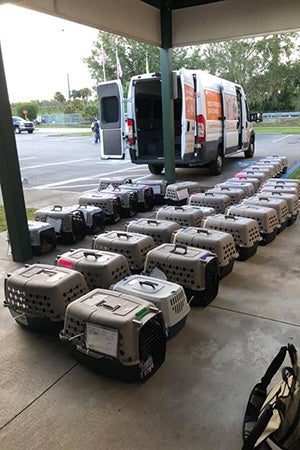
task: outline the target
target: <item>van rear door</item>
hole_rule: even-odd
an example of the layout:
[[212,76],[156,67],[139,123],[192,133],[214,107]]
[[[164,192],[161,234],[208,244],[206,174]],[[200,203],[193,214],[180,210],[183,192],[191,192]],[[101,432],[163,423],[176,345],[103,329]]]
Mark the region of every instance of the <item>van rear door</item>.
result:
[[234,83],[228,81],[222,80],[222,94],[224,117],[224,135],[223,139],[224,147],[224,155],[230,153],[235,152],[239,147],[239,132],[238,127],[239,123],[238,116],[238,108],[237,99],[236,88]]
[[100,153],[102,159],[117,159],[125,157],[126,143],[124,110],[122,85],[120,80],[111,81],[100,83],[97,88],[100,111]]
[[192,72],[182,68],[180,71],[180,76],[182,91],[182,123],[181,146],[181,158],[186,160],[185,156],[189,153],[193,153],[195,145],[195,126],[196,122],[195,93],[194,80]]

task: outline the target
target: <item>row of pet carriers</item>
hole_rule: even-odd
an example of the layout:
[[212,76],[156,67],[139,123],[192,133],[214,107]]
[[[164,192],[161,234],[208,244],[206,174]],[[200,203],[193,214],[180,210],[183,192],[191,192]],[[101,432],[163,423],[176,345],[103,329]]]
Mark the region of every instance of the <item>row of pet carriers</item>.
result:
[[252,205],[263,206],[275,209],[276,210],[280,227],[277,232],[279,233],[284,230],[287,225],[288,220],[290,216],[289,214],[287,202],[283,199],[273,197],[269,197],[263,194],[258,194],[254,196],[246,199],[242,202],[247,205]]
[[281,164],[281,173],[283,174],[287,172],[288,165],[288,161],[287,157],[283,156],[282,156],[272,155],[274,156],[270,156],[264,157],[264,160],[267,160],[273,162],[279,161]]
[[254,255],[256,253],[258,245],[261,240],[258,225],[256,220],[242,217],[219,214],[217,215],[208,217],[204,222],[204,228],[213,229],[230,233],[233,237],[237,251],[239,255],[237,259],[243,261]]
[[57,266],[75,270],[79,272],[83,275],[90,291],[96,288],[109,289],[111,285],[126,277],[130,274],[129,264],[125,256],[117,253],[110,252],[91,249],[82,249],[72,249],[67,252],[57,256],[56,261]]
[[188,315],[190,311],[190,307],[187,300],[183,287],[178,284],[169,282],[169,281],[136,274],[138,275],[132,275],[121,280],[112,286],[111,289],[130,295],[136,296],[140,298],[151,302],[162,312],[167,329],[168,337],[169,339],[176,335],[184,326]]
[[157,278],[161,278],[182,285],[184,289],[190,304],[194,306],[205,306],[215,299],[218,293],[219,283],[218,260],[216,255],[206,250],[200,249],[179,244],[163,244],[148,252],[145,263],[144,274],[150,276]]
[[236,174],[235,177],[240,179],[253,178],[259,180],[259,185],[263,184],[268,178],[265,172],[261,171],[256,171],[252,169],[251,170],[251,166],[248,168],[246,168]]
[[84,239],[86,235],[86,224],[83,212],[78,209],[74,209],[70,207],[63,207],[59,205],[55,205],[41,209],[40,209],[35,212],[34,220],[48,223],[54,227],[56,234],[58,243],[65,244],[75,243]]
[[62,329],[66,306],[88,292],[88,287],[82,274],[71,269],[63,267],[59,267],[43,264],[34,264],[23,267],[8,275],[5,281],[5,297],[4,306],[8,307],[10,312],[18,324],[35,331],[52,334],[56,334]]
[[154,204],[157,205],[165,204],[165,197],[167,185],[166,181],[162,180],[143,179],[141,180],[134,180],[134,184],[147,186],[151,188],[152,188],[154,196]]
[[183,244],[192,247],[202,248],[216,254],[217,258],[218,258],[220,278],[223,278],[232,271],[235,260],[239,255],[236,251],[234,239],[231,234],[224,232],[211,229],[198,228],[194,227],[180,228],[174,235],[172,243],[179,244]]
[[298,216],[299,208],[299,199],[297,195],[289,193],[279,192],[276,190],[272,191],[274,190],[265,189],[267,190],[262,190],[261,194],[265,197],[271,198],[276,198],[285,200],[287,203],[288,208],[289,216],[287,223],[287,227],[293,224],[296,220]]
[[107,188],[100,191],[100,192],[108,194],[113,194],[120,198],[120,213],[121,217],[132,217],[136,215],[138,208],[137,193],[133,190],[125,190],[118,187],[107,187]]
[[141,218],[139,219],[133,220],[127,223],[125,227],[126,232],[138,233],[149,236],[153,239],[155,245],[159,245],[163,243],[171,242],[171,239],[174,232],[175,231],[180,228],[179,224],[175,222],[166,220],[161,220],[153,219]]
[[231,204],[231,199],[227,194],[223,193],[206,192],[204,193],[200,193],[192,195],[189,200],[189,205],[194,206],[201,206],[213,208],[216,213],[224,213]]
[[245,217],[256,220],[259,228],[260,235],[262,239],[258,245],[266,245],[274,240],[277,234],[280,227],[277,212],[273,208],[255,205],[247,205],[243,203],[241,204],[232,206],[227,210],[227,214],[233,216],[238,216]]
[[232,181],[226,180],[228,181],[216,185],[216,187],[225,187],[243,190],[246,197],[249,197],[254,195],[256,191],[254,186],[251,182],[247,182],[242,180],[234,179],[236,181]]
[[100,289],[95,289],[69,305],[66,311],[64,327],[60,334],[60,339],[69,343],[73,356],[80,362],[102,374],[114,378],[129,382],[144,381],[152,375],[164,362],[166,350],[166,330],[163,315],[154,304],[140,298],[124,294],[116,291]]
[[250,166],[250,169],[255,171],[264,172],[266,175],[267,179],[272,177],[276,177],[277,176],[277,172],[276,167],[275,168],[272,164],[260,163],[256,162],[256,163]]
[[204,216],[202,209],[200,207],[188,205],[184,205],[180,206],[165,206],[158,209],[156,213],[156,219],[166,220],[175,222],[181,226],[188,226],[201,227]]
[[137,210],[143,212],[152,210],[155,202],[154,197],[153,189],[149,186],[144,184],[137,184],[134,183],[130,184],[124,184],[119,186],[120,189],[131,192],[135,192],[137,196]]
[[265,164],[268,165],[272,165],[274,168],[276,173],[275,177],[277,178],[281,176],[284,167],[283,166],[282,159],[281,161],[278,157],[277,159],[273,157],[272,159],[268,158],[263,158],[256,162],[258,163],[255,164],[261,165]]
[[221,186],[217,186],[215,187],[207,190],[206,193],[211,193],[216,194],[227,195],[230,199],[230,203],[233,204],[240,203],[246,196],[244,190],[238,187]]
[[120,198],[116,195],[110,192],[103,192],[96,189],[82,193],[78,200],[80,205],[93,205],[102,209],[105,215],[105,219],[106,223],[112,224],[116,223],[120,220],[121,216],[121,205]]
[[168,205],[181,206],[187,204],[190,196],[201,192],[201,188],[200,183],[188,181],[184,181],[186,182],[181,182],[170,184],[167,187],[165,197],[166,202]]
[[109,231],[111,232],[106,232],[95,237],[93,241],[93,248],[97,250],[101,250],[118,253],[124,255],[128,261],[131,272],[141,272],[143,269],[147,253],[156,246],[152,237],[142,234],[130,232],[118,231]]
[[267,190],[293,194],[297,196],[299,199],[300,193],[300,185],[296,182],[293,180],[278,180],[277,182],[272,179],[273,180],[269,180],[261,186],[261,191],[265,191]]
[[132,181],[130,178],[126,177],[117,176],[115,177],[101,177],[99,180],[99,185],[98,189],[101,190],[103,190],[107,188],[108,187],[118,188],[120,185],[128,183],[132,183]]

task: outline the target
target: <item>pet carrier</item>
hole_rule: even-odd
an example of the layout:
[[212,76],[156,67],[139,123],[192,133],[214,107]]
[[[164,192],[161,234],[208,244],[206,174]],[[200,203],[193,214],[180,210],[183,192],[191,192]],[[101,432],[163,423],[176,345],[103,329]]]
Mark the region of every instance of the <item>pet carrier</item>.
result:
[[256,220],[258,224],[260,234],[262,239],[258,245],[266,245],[274,240],[277,234],[280,227],[277,212],[272,208],[261,206],[251,205],[247,205],[243,203],[243,204],[231,206],[227,211],[227,214],[234,216],[246,217],[252,219]]
[[101,190],[105,189],[110,186],[114,188],[116,188],[123,184],[130,183],[132,183],[132,180],[130,178],[126,177],[120,177],[122,176],[118,177],[101,177],[99,181],[99,185],[98,189]]
[[297,194],[300,198],[300,180],[296,179],[285,179],[269,178],[265,184],[264,182],[264,186],[270,186],[270,185],[274,186],[278,186],[289,187],[289,186],[293,187],[297,189]]
[[275,198],[284,199],[287,203],[289,215],[289,217],[287,221],[287,226],[289,226],[293,224],[296,220],[298,216],[299,208],[299,199],[297,195],[290,193],[283,192],[279,192],[276,190],[272,191],[267,189],[265,192],[265,190],[261,193],[266,197],[271,198]]
[[167,329],[169,339],[176,335],[184,326],[190,310],[183,287],[175,283],[168,282],[168,281],[141,275],[132,275],[120,281],[112,286],[113,290],[130,295],[130,294],[151,302],[162,312]]
[[262,185],[264,186],[261,186],[260,192],[271,192],[286,193],[296,195],[299,200],[299,186],[296,184],[291,184],[285,183],[275,184],[272,182],[269,183],[267,180],[267,182]]
[[120,213],[121,217],[132,217],[136,215],[138,210],[138,208],[137,193],[133,190],[131,191],[126,189],[126,190],[122,189],[118,187],[108,187],[100,192],[108,194],[111,193],[119,197],[120,201]]
[[243,169],[243,171],[239,172],[235,175],[235,177],[241,179],[250,178],[254,178],[259,180],[259,184],[261,185],[268,179],[267,174],[261,171],[256,171],[251,169],[252,166],[251,166],[248,168]]
[[82,211],[68,207],[63,207],[59,205],[55,205],[53,206],[47,207],[36,211],[34,217],[36,221],[46,222],[53,226],[55,230],[57,238],[57,242],[63,244],[69,244],[78,242],[84,239],[86,235],[86,225],[84,215]]
[[132,192],[135,192],[137,196],[137,207],[138,211],[142,211],[143,212],[152,210],[155,201],[152,187],[146,185],[131,183],[133,184],[126,184],[120,185],[120,189],[125,190]]
[[100,233],[104,231],[105,227],[105,214],[101,208],[93,205],[74,205],[69,208],[75,209],[82,211],[85,219],[86,227],[86,234],[91,235]]
[[248,198],[243,201],[244,204],[250,205],[263,206],[275,209],[276,210],[280,227],[279,226],[278,233],[284,230],[287,225],[288,220],[290,216],[289,214],[287,202],[283,199],[269,197],[263,194],[256,194],[255,196]]
[[262,164],[271,165],[275,168],[276,172],[276,173],[275,177],[279,177],[281,176],[283,167],[282,162],[280,159],[275,159],[274,157],[271,161],[271,159],[264,158],[257,161],[258,166],[259,165],[264,165]]
[[5,281],[5,298],[4,305],[8,307],[12,315],[19,324],[30,329],[51,334],[57,334],[63,327],[63,322],[66,306],[89,291],[86,283],[82,274],[73,270],[66,268],[43,264],[34,264],[23,267],[8,275]]
[[112,193],[104,193],[98,190],[92,190],[84,193],[79,197],[78,201],[80,205],[93,205],[98,207],[102,209],[105,215],[105,221],[108,223],[114,224],[118,222],[121,218],[120,214],[121,210],[121,202],[119,197]]
[[288,165],[288,161],[287,157],[283,156],[279,156],[276,155],[272,156],[268,156],[263,159],[272,161],[275,160],[275,161],[278,160],[280,161],[282,166],[281,169],[281,173],[283,174],[287,172]]
[[177,283],[183,286],[188,299],[191,305],[196,306],[206,306],[217,296],[218,292],[219,283],[218,260],[216,255],[206,250],[195,248],[180,244],[163,244],[148,252],[145,263],[144,274],[149,276],[164,277],[169,281]]
[[184,205],[182,206],[165,206],[160,208],[156,213],[156,219],[166,220],[173,221],[177,223],[181,226],[188,226],[201,227],[204,216],[202,210],[198,208],[191,205]]
[[239,255],[237,259],[243,261],[248,259],[256,253],[258,245],[261,240],[258,225],[256,220],[250,218],[227,215],[220,214],[208,217],[204,222],[204,228],[213,229],[230,233],[233,237],[237,251]]
[[28,226],[32,251],[34,256],[40,256],[44,254],[52,251],[56,248],[57,244],[56,232],[53,226],[47,223],[38,221],[28,221]]
[[199,206],[212,207],[216,213],[225,213],[226,209],[231,205],[231,201],[230,197],[226,194],[222,194],[212,193],[204,192],[206,193],[201,193],[192,195],[189,200],[189,205],[195,206]]
[[152,188],[154,196],[154,204],[156,205],[160,205],[165,203],[165,196],[167,184],[166,181],[162,180],[144,179],[140,180],[135,180],[133,181],[135,184],[148,186]]
[[276,168],[274,165],[270,164],[266,164],[258,162],[251,166],[250,165],[251,170],[262,172],[263,172],[266,174],[267,178],[276,177],[277,177],[278,173]]
[[159,245],[163,243],[171,242],[172,233],[181,227],[178,223],[166,220],[149,219],[145,218],[141,218],[139,219],[133,220],[127,223],[125,227],[127,232],[131,232],[138,233],[150,236],[154,240],[155,245]]
[[69,342],[73,355],[77,360],[100,373],[110,377],[129,382],[140,381],[145,381],[164,363],[166,350],[166,330],[162,313],[151,303],[142,299],[111,290],[96,289],[72,303],[66,310],[64,328],[60,334],[61,340]]
[[70,251],[58,256],[56,260],[57,266],[70,268],[71,269],[76,270],[82,273],[90,290],[97,288],[101,288],[108,289],[112,284],[129,275],[130,271],[128,262],[125,256],[116,253],[97,250],[81,249],[71,249]]
[[199,183],[187,181],[186,182],[182,182],[170,184],[167,187],[165,197],[166,203],[170,205],[181,206],[187,204],[190,196],[201,192],[201,188]]
[[110,231],[95,237],[93,243],[93,248],[95,249],[119,253],[125,256],[128,261],[131,272],[138,272],[142,271],[147,253],[156,246],[152,237],[142,234],[130,232],[118,231]]
[[173,243],[178,244],[183,244],[192,247],[202,248],[203,249],[208,250],[216,254],[218,258],[220,278],[223,278],[232,271],[235,260],[238,256],[235,246],[234,240],[232,235],[228,233],[211,229],[198,228],[192,227],[186,227],[188,228],[183,228],[174,233],[173,239]]
[[255,190],[255,192],[258,190],[261,184],[260,180],[257,178],[251,177],[250,175],[248,176],[242,172],[241,172],[234,177],[227,180],[230,182],[239,182],[243,181],[244,182],[251,183],[253,186]]
[[246,197],[249,197],[254,195],[256,191],[253,184],[249,182],[244,182],[246,181],[236,179],[236,181],[232,182],[230,181],[226,181],[215,186],[218,187],[226,187],[243,190]]
[[210,193],[216,194],[227,195],[230,199],[230,203],[232,204],[236,204],[241,202],[246,196],[244,190],[238,187],[234,188],[235,187],[221,186],[217,186],[208,190],[205,192]]

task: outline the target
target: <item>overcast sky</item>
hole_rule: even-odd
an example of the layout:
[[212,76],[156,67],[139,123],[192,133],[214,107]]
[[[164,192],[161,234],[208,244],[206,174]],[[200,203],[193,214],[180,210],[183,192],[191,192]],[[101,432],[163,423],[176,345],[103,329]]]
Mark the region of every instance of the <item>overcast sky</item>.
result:
[[98,31],[89,27],[35,12],[16,6],[6,4],[0,6],[0,39],[3,57],[10,102],[37,100],[49,100],[53,98],[55,92],[60,91],[67,99],[68,91],[67,75],[69,75],[70,89],[92,88],[94,84],[90,77],[86,65],[82,62],[82,58],[89,56],[93,43],[96,39]]

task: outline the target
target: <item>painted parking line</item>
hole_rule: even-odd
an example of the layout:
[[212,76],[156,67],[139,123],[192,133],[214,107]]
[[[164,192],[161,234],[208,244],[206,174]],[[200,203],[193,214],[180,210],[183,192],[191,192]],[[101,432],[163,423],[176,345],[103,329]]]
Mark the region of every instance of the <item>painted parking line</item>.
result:
[[278,142],[286,139],[294,135],[286,135],[282,137],[274,140],[273,139],[272,143]]
[[[81,181],[85,181],[97,178],[99,179],[101,177],[101,174],[90,176],[71,179],[53,183],[32,187],[35,189],[41,189],[39,190],[46,189],[56,187],[69,185],[73,183],[76,183]],[[113,176],[122,173],[127,172],[127,174],[130,170],[130,173],[134,171],[135,172],[141,170],[139,166],[135,167],[127,166],[127,168],[121,170],[117,170],[109,172],[106,172],[102,175],[106,177],[109,176]]]
[[84,158],[86,159],[71,160],[59,162],[44,164],[36,165],[32,166],[24,167],[21,168],[22,171],[29,169],[41,168],[46,167],[62,165],[73,163],[75,163],[87,161],[91,161],[91,158]]

